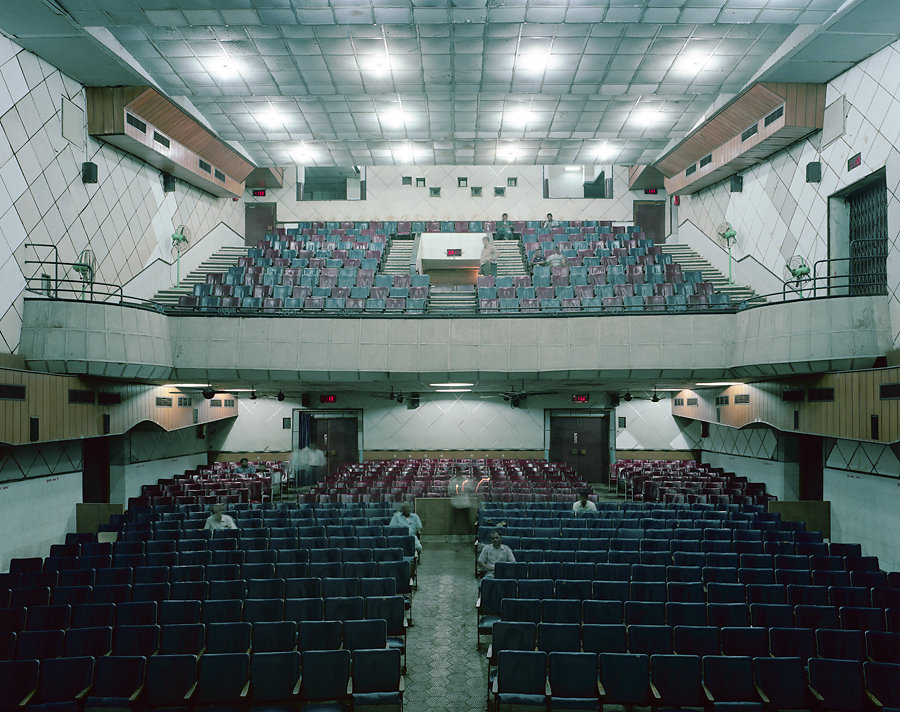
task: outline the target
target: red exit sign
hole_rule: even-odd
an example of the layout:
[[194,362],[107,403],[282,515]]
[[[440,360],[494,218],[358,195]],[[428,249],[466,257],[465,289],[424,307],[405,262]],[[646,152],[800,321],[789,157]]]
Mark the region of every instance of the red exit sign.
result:
[[658,189],[653,188],[649,188],[644,190],[644,194],[649,195],[654,195],[658,194]]
[[848,171],[858,167],[861,165],[861,153],[857,153],[848,160],[847,167]]
[[588,402],[590,397],[589,394],[576,394],[572,396],[572,403],[579,403],[583,404]]
[[266,190],[264,189],[256,189],[252,190],[252,196],[255,197],[265,197],[266,195]]
[[332,404],[336,403],[336,395],[332,394],[324,394],[320,396],[320,403],[325,404]]
[[449,257],[457,257],[462,255],[462,249],[458,248],[452,248],[446,250],[446,255]]

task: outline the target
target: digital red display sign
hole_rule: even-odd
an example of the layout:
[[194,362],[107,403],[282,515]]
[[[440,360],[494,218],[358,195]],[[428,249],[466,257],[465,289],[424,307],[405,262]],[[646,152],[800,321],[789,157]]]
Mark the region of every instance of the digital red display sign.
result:
[[589,394],[574,394],[572,397],[572,403],[587,403],[590,398]]
[[332,404],[336,403],[336,395],[332,394],[324,394],[320,396],[320,403],[325,404]]
[[446,250],[446,255],[449,257],[457,257],[462,255],[462,249],[458,248],[451,248]]
[[256,189],[252,190],[252,196],[255,197],[265,197],[266,195],[266,190],[264,189]]

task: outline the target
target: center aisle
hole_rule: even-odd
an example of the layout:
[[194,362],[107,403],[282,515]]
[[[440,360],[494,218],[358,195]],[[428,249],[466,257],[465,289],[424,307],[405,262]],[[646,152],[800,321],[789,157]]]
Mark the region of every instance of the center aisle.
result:
[[418,576],[418,588],[413,601],[413,626],[408,633],[406,689],[404,700],[404,712],[460,712],[485,709],[487,664],[483,652],[476,651],[476,613],[477,585],[474,576],[474,554],[470,544],[426,543]]

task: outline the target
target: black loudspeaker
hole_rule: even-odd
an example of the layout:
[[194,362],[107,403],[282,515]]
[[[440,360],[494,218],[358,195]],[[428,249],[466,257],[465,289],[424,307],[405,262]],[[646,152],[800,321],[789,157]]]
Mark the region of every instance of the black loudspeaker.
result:
[[31,442],[35,442],[39,440],[39,418],[35,417],[30,417],[29,422],[29,438]]
[[98,169],[97,164],[90,162],[83,162],[81,170],[82,172],[82,182],[86,184],[96,184],[98,181]]
[[311,398],[309,393],[303,393],[300,398],[301,402],[301,407],[308,409],[310,406]]
[[197,439],[205,439],[206,433],[205,424],[200,424],[195,426],[196,430],[196,435]]
[[407,401],[407,405],[408,409],[415,409],[419,407],[420,401],[420,397],[418,393],[411,393]]
[[107,435],[111,432],[111,419],[109,414],[102,414],[102,434]]
[[701,438],[709,438],[709,423],[701,420]]
[[743,186],[743,176],[738,175],[731,177],[730,186],[730,192],[734,193],[738,192],[742,192]]
[[174,192],[175,188],[175,177],[167,173],[162,173],[163,188],[164,192]]
[[806,164],[806,183],[817,183],[821,181],[822,173],[820,162],[811,162]]

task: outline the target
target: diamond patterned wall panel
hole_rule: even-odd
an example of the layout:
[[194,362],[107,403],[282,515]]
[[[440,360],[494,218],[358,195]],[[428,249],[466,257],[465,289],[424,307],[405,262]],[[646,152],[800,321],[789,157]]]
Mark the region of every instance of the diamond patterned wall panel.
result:
[[82,471],[82,447],[80,441],[63,441],[0,449],[0,482],[15,481],[23,479],[41,477]]
[[[794,255],[802,255],[810,265],[829,256],[828,235],[828,196],[886,167],[888,208],[888,285],[894,346],[900,345],[900,172],[900,74],[900,41],[867,58],[828,84],[826,105],[845,96],[847,105],[844,135],[823,147],[821,131],[743,173],[743,193],[730,193],[727,181],[682,199],[678,221],[690,221],[715,242],[718,225],[726,218],[739,234],[732,254],[737,260],[750,255],[760,262],[780,280],[785,278],[784,264]],[[815,161],[822,163],[822,181],[808,184],[805,179],[806,164]],[[852,170],[847,169],[847,159],[861,151],[862,165]]]
[[626,417],[626,429],[617,428],[615,445],[617,450],[688,450],[700,448],[700,422],[673,418],[671,414],[671,402],[665,398],[655,404],[649,400],[635,399],[629,402],[620,402],[615,411],[616,418]]
[[826,450],[826,467],[830,468],[897,477],[900,476],[900,461],[891,446],[875,443],[836,439],[827,441]]
[[778,432],[770,428],[751,428],[737,429],[710,423],[709,437],[701,441],[704,451],[736,455],[761,459],[779,460],[778,443]]
[[[177,180],[175,193],[163,193],[159,170],[106,144],[89,139],[86,152],[62,137],[61,120],[63,97],[85,110],[84,88],[50,65],[0,35],[0,351],[15,352],[19,344],[25,278],[44,271],[23,262],[52,254],[46,249],[39,255],[22,247],[24,242],[57,245],[59,261],[74,263],[83,249],[92,249],[97,261],[96,281],[122,285],[156,259],[172,262],[170,233],[183,223],[196,244],[220,222],[243,232],[243,206],[238,202],[216,198]],[[81,164],[85,159],[98,164],[98,184],[82,184]],[[60,276],[78,279],[75,273]]]

